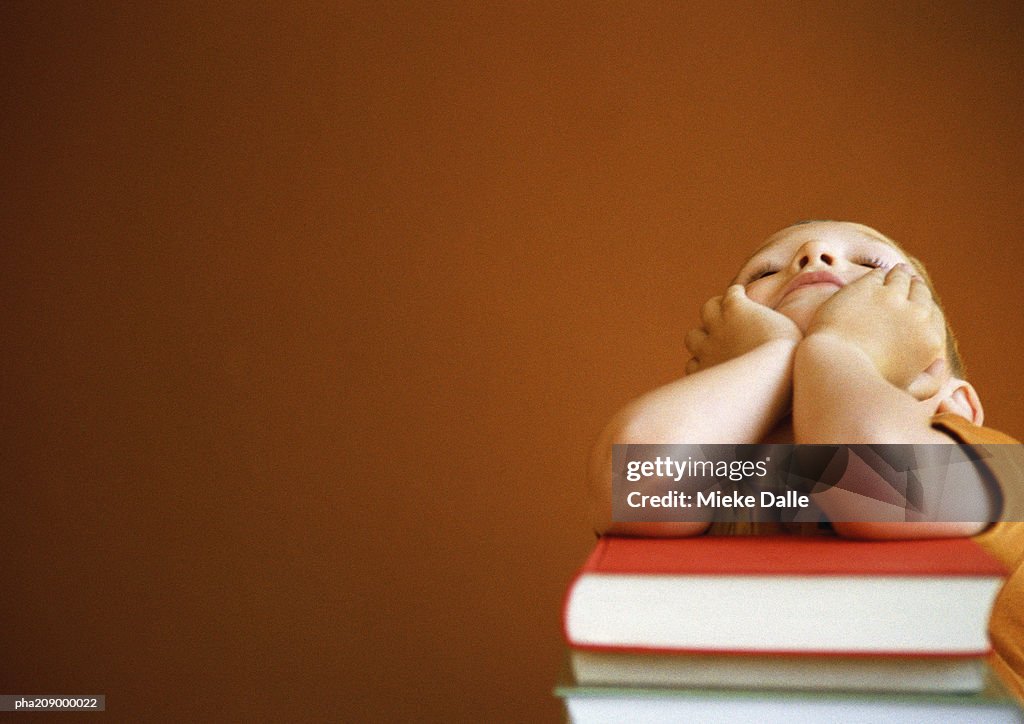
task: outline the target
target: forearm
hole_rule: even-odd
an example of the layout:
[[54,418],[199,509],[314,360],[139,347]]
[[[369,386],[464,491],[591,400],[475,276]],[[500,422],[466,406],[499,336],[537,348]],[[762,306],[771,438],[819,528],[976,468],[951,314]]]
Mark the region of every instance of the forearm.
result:
[[601,444],[734,444],[759,442],[787,412],[791,401],[793,342],[779,340],[764,344],[739,357],[683,378],[652,391],[632,402],[616,415],[603,434]]
[[931,410],[908,393],[893,386],[880,375],[869,358],[856,346],[833,334],[811,334],[799,345],[794,358],[793,409],[795,443],[801,444],[941,444],[953,442],[949,437],[931,427]]
[[[812,333],[795,352],[793,406],[795,441],[799,444],[953,444],[953,440],[932,427],[930,407],[884,380],[861,349],[837,336]],[[931,479],[929,475],[945,469],[940,464],[923,466],[919,473],[924,502],[922,511],[908,510],[901,506],[883,502],[869,492],[878,486],[878,473],[851,458],[841,483],[814,497],[841,535],[860,538],[912,538],[969,536],[982,530],[984,522],[955,522],[973,515],[979,521],[987,519],[991,498],[983,478],[975,472],[963,472],[957,480]]]
[[669,524],[647,523],[613,524],[611,520],[611,446],[619,444],[737,444],[759,442],[788,411],[791,401],[793,341],[776,340],[762,345],[741,356],[673,382],[644,395],[628,405],[613,418],[600,437],[591,456],[588,477],[595,527],[599,532],[633,535],[690,535],[702,532],[708,525],[700,522]]

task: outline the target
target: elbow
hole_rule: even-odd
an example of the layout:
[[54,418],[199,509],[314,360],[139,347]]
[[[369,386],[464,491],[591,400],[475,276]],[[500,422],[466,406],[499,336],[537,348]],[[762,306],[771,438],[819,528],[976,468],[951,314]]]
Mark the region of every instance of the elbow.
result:
[[591,509],[591,516],[595,530],[600,534],[609,532],[612,525],[612,476],[613,445],[637,444],[635,420],[627,408],[621,411],[602,431],[591,452],[587,466],[586,479],[587,492]]
[[612,479],[612,445],[629,444],[645,444],[651,442],[644,439],[642,428],[637,427],[635,418],[621,414],[605,428],[591,454],[586,477],[592,524],[595,532],[599,535],[642,537],[689,537],[703,534],[711,525],[710,521],[675,521],[669,522],[637,521],[625,522],[613,520]]

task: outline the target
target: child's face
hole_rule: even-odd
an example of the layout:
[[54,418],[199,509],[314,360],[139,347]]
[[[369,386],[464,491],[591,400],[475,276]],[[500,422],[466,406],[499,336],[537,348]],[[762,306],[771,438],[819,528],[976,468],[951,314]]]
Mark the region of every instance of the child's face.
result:
[[839,289],[879,267],[888,268],[900,263],[910,263],[904,254],[877,232],[863,225],[846,222],[812,222],[786,228],[776,233],[744,264],[735,281],[744,285],[749,298],[775,310],[793,320],[802,331],[806,331],[817,309]]

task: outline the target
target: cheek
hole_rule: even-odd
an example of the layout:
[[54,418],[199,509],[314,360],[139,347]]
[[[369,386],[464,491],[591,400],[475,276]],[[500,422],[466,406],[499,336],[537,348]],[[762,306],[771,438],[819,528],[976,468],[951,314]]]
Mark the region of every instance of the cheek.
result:
[[847,283],[851,283],[858,280],[874,270],[873,268],[857,266],[854,270],[850,275]]

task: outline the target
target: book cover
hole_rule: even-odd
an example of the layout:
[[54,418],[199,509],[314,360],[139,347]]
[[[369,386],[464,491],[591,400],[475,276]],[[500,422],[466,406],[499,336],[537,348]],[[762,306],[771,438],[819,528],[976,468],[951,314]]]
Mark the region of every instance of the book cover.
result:
[[969,539],[894,541],[855,541],[831,538],[803,538],[782,536],[670,539],[602,538],[569,588],[564,611],[565,636],[571,647],[600,650],[847,655],[982,656],[990,649],[986,629],[990,608],[1004,576],[1001,565]]

